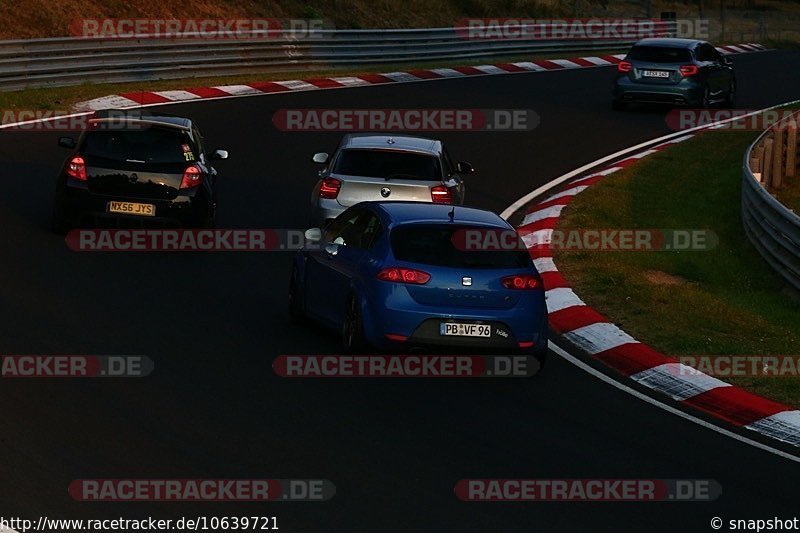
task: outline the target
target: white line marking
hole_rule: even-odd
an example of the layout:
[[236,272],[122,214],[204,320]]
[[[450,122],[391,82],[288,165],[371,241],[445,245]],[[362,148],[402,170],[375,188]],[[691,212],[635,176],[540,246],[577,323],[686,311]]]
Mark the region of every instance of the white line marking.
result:
[[535,231],[521,237],[522,242],[528,249],[538,245],[551,244],[553,229],[544,229]]
[[526,214],[521,225],[526,225],[545,219],[550,218],[559,217],[562,211],[566,206],[566,204],[559,204]]
[[579,306],[584,306],[584,303],[571,288],[556,288],[545,292],[546,301],[549,313],[553,313],[570,307]]
[[658,152],[658,150],[654,149],[649,149],[636,154],[630,156],[629,158],[632,159],[640,159],[646,157],[650,155]]
[[561,192],[548,197],[543,201],[548,202],[558,199],[571,196],[575,196],[579,194],[588,188],[588,186],[577,186],[565,190]]
[[499,74],[505,74],[510,72],[506,70],[493,65],[480,65],[472,67],[486,74],[494,75]]
[[554,262],[552,257],[544,257],[540,258],[533,259],[534,266],[539,273],[556,271],[558,270]]
[[430,71],[435,73],[446,78],[459,77],[463,77],[467,75],[454,69],[450,68],[438,68],[436,69],[430,69]]
[[390,79],[396,82],[404,82],[417,81],[421,79],[409,73],[405,72],[391,72],[389,73],[382,73],[381,75]]
[[612,386],[658,408],[685,419],[702,427],[726,436],[743,443],[771,453],[794,462],[800,463],[800,457],[791,454],[733,432],[708,422],[681,410],[668,405],[648,395],[634,389],[601,372],[570,354],[550,340],[549,345],[550,350],[591,375]]
[[554,59],[549,61],[553,62],[551,63],[557,64],[563,67],[568,68],[585,68],[580,65],[569,60],[563,59]]
[[356,86],[369,85],[369,82],[360,78],[356,77],[348,76],[350,77],[335,77],[330,79],[348,87],[352,86]]
[[234,96],[251,95],[256,95],[265,94],[264,92],[247,85],[227,85],[223,86],[212,87]]
[[640,372],[630,376],[634,380],[653,389],[664,393],[676,400],[682,401],[712,389],[722,387],[729,387],[730,384],[705,374],[691,367],[678,363],[666,363]]
[[314,85],[310,83],[300,80],[289,80],[287,81],[275,81],[276,84],[281,85],[290,89],[294,91],[313,90],[319,89]]
[[156,91],[153,93],[166,98],[172,101],[177,101],[188,100],[201,99],[201,96],[184,90],[169,90],[165,91]]
[[118,95],[109,95],[76,104],[75,109],[79,111],[86,110],[93,110],[110,109],[127,107],[138,106],[137,102],[128,98]]
[[565,339],[590,355],[594,355],[598,353],[618,347],[625,344],[638,343],[635,339],[615,325],[607,322],[600,322],[581,327],[566,333],[562,334]]
[[800,411],[796,410],[780,412],[752,423],[745,427],[764,434],[776,439],[796,446],[800,446]]
[[532,71],[543,71],[548,70],[543,67],[534,63],[530,62],[517,62],[512,64],[521,68]]
[[582,59],[592,63],[599,66],[606,66],[613,65],[613,63],[607,60],[603,59],[599,57],[591,56],[587,57],[580,58]]

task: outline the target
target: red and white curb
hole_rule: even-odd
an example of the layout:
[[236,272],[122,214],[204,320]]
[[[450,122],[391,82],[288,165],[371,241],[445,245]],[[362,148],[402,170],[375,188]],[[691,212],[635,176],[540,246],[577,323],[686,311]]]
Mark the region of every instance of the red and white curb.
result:
[[599,171],[565,183],[561,191],[551,195],[529,208],[518,230],[542,277],[545,289],[551,329],[589,357],[642,385],[666,395],[686,406],[697,409],[736,426],[751,430],[785,443],[800,447],[800,411],[746,391],[698,371],[658,352],[633,338],[583,302],[571,288],[556,266],[550,246],[552,235],[564,208],[579,194],[598,181],[636,162],[642,158],[693,137],[689,134],[675,138],[644,151],[634,154]]
[[[75,111],[89,111],[113,108],[125,108],[148,105],[216,98],[261,95],[287,92],[342,88],[398,83],[404,83],[463,77],[546,71],[607,66],[618,64],[624,58],[624,54],[562,59],[537,60],[486,65],[430,69],[415,69],[407,71],[297,80],[256,82],[244,85],[231,85],[191,88],[183,90],[148,91],[135,91],[102,97],[76,104]],[[758,43],[721,46],[717,48],[722,54],[733,54],[762,51],[766,48]]]

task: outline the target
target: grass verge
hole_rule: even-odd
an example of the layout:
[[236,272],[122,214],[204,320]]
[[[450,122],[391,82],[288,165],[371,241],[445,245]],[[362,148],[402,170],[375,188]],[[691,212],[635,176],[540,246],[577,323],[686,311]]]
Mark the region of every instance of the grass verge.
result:
[[[577,197],[564,212],[558,228],[622,228],[707,229],[716,232],[720,243],[714,250],[685,252],[598,252],[556,251],[556,263],[584,301],[641,341],[668,355],[800,355],[800,302],[766,264],[744,235],[740,216],[741,158],[756,134],[749,132],[709,132],[653,155],[599,182]],[[779,401],[800,407],[800,377],[735,377],[726,381]]]

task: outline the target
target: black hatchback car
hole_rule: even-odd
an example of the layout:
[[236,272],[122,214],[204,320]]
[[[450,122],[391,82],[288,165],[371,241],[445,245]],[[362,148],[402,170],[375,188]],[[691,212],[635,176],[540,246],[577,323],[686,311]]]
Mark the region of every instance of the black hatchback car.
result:
[[188,118],[129,111],[107,110],[93,116],[77,141],[71,137],[60,137],[59,145],[74,151],[66,160],[57,180],[53,212],[53,231],[62,234],[79,225],[113,222],[123,226],[155,226],[213,227],[216,207],[215,184],[218,172],[209,164],[211,160],[227,159],[228,154],[224,149],[206,153],[202,137],[196,125]]
[[705,108],[713,105],[734,106],[736,91],[736,79],[730,58],[721,54],[714,46],[705,41],[670,38],[642,39],[632,47],[623,61],[618,64],[613,93],[613,108],[619,110],[625,109],[629,103],[660,103]]

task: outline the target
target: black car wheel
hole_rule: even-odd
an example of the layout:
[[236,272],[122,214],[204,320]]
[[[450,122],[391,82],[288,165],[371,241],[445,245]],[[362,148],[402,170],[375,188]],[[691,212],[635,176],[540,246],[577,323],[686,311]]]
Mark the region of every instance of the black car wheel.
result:
[[356,298],[352,295],[348,300],[345,316],[343,322],[342,331],[343,347],[346,353],[355,354],[362,352],[366,346],[360,310]]
[[736,85],[735,81],[731,81],[728,92],[725,102],[725,107],[730,108],[735,107],[736,97]]
[[289,285],[288,300],[288,311],[290,323],[302,323],[305,317],[299,297],[298,276],[297,268],[293,268]]

